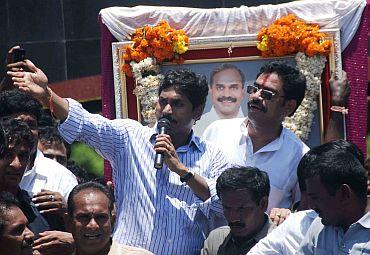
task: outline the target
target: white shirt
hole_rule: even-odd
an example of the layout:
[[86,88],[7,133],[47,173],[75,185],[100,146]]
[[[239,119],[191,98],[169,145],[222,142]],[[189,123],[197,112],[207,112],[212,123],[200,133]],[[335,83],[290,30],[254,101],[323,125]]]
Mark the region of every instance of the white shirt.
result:
[[247,128],[244,122],[245,118],[236,118],[234,119],[226,119],[213,122],[205,131],[202,138],[207,141],[213,142],[221,148],[231,164],[256,167],[267,172],[269,176],[271,189],[269,199],[268,212],[273,208],[289,208],[292,204],[300,199],[300,191],[299,191],[296,171],[297,165],[302,157],[309,149],[294,133],[284,127],[279,137],[254,153],[253,152],[253,145],[248,133]]
[[264,238],[259,241],[248,253],[248,255],[293,255],[297,251],[300,244],[312,223],[317,216],[316,212],[312,210],[307,210],[290,214],[288,218],[280,225],[271,232]]
[[55,161],[44,156],[40,150],[37,150],[34,166],[30,170],[26,170],[21,181],[19,185],[21,189],[25,190],[29,193],[31,197],[37,193],[41,191],[41,189],[45,189],[56,192],[59,192],[65,199],[67,201],[70,191],[78,184],[76,178],[73,173],[66,168],[62,165]]
[[329,226],[324,226],[321,222],[321,218],[317,217],[311,225],[296,254],[299,255],[308,255],[313,254],[324,255],[343,255],[347,254],[356,255],[370,255],[370,212],[369,212],[356,222],[351,225],[345,233],[341,227]]
[[[202,115],[200,119],[196,123],[193,127],[193,132],[194,130],[195,135],[200,137],[204,134],[203,133],[208,126],[215,121],[220,119],[220,117],[217,113],[213,105],[211,109],[209,112],[208,112]],[[240,107],[237,115],[236,118],[240,118],[244,117],[244,114],[241,108]]]

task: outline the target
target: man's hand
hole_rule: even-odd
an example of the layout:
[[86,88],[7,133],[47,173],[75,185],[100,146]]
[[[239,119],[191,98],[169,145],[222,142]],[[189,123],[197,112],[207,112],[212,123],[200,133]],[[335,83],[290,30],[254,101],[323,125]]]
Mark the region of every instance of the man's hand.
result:
[[16,71],[8,71],[6,75],[10,76],[13,82],[14,86],[18,87],[22,91],[28,92],[35,98],[43,102],[47,101],[49,94],[47,84],[48,86],[48,79],[41,69],[37,68],[30,60],[26,60],[23,62],[19,62],[7,65],[13,70],[17,68],[21,68],[24,64],[29,70],[29,72],[25,72],[20,70]]
[[342,77],[343,78],[339,79],[333,74],[332,73],[330,80],[329,79],[332,100],[332,105],[337,106],[346,106],[350,92],[350,88],[348,78],[347,80],[347,75],[345,71],[342,71]]
[[172,142],[170,135],[164,134],[158,134],[156,138],[156,142],[154,146],[154,150],[158,153],[162,153],[164,156],[164,160],[169,169],[174,172],[180,175],[180,176],[183,174],[182,171],[185,167],[181,162],[178,157],[176,150]]
[[75,249],[74,240],[72,234],[67,232],[57,231],[46,231],[39,234],[40,238],[36,240],[33,244],[33,249],[38,252],[42,255],[62,255],[69,254],[73,253]]
[[43,214],[59,214],[61,217],[67,210],[66,211],[67,206],[63,196],[60,193],[42,189],[41,192],[37,193],[32,199],[39,211]]
[[291,211],[289,209],[283,208],[273,208],[270,213],[270,218],[276,226],[280,225],[281,223],[285,221],[288,216],[290,215]]
[[[189,170],[179,159],[175,148],[173,144],[170,136],[166,134],[159,134],[156,138],[156,142],[154,146],[154,150],[158,153],[163,153],[165,162],[169,169],[179,175],[180,178],[187,174]],[[210,193],[209,188],[207,183],[203,177],[199,175],[194,173],[194,177],[187,181],[187,185],[191,188],[195,195],[196,195],[204,201],[205,201],[210,197]]]
[[5,68],[4,77],[0,84],[0,92],[6,90],[12,89],[13,87],[13,83],[11,79],[6,73],[8,71],[23,71],[23,69],[20,65],[22,65],[25,63],[21,62],[20,62],[19,67],[14,67],[13,69],[8,66],[10,64],[13,62],[13,51],[20,48],[20,46],[14,46],[8,51],[7,56],[5,62]]

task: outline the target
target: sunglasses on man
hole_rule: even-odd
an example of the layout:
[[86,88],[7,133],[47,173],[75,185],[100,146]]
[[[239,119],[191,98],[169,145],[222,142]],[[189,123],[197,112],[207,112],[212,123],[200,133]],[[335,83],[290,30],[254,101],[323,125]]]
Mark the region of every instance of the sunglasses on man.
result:
[[[256,92],[260,90],[261,99],[262,98],[266,100],[271,100],[274,96],[278,96],[278,93],[266,89],[260,88],[263,87],[259,84],[255,82],[254,81],[254,85],[248,85],[247,88],[247,93],[250,94],[256,93]],[[278,97],[283,97],[284,99],[284,96],[280,96]]]

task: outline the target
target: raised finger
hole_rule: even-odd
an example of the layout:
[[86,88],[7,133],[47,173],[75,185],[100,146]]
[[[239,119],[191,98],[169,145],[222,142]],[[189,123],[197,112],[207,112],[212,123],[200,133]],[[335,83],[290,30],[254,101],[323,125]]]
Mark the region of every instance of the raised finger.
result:
[[19,62],[11,63],[7,64],[7,69],[13,68],[15,67],[22,68],[26,66],[26,63],[23,61],[17,61]]
[[34,64],[33,62],[28,59],[24,60],[24,62],[25,62],[28,69],[32,72],[37,72],[37,68]]
[[52,239],[51,241],[38,244],[39,245],[35,245],[35,242],[33,248],[35,250],[45,250],[50,248],[54,245],[54,241]]
[[7,75],[13,77],[24,77],[25,73],[21,71],[15,71],[17,72],[11,71],[7,71]]
[[66,210],[62,210],[59,206],[58,208],[54,208],[38,211],[42,214],[56,214],[62,212],[60,213],[66,212]]
[[12,81],[15,82],[20,83],[24,83],[25,81],[25,79],[23,78],[12,77]]
[[61,205],[60,201],[47,201],[49,202],[35,203],[36,207],[40,210],[43,210],[53,208],[60,208],[61,206]]
[[21,47],[18,45],[13,47],[8,51],[7,56],[6,60],[8,62],[6,63],[10,63],[12,62],[12,58],[14,49],[17,49]]

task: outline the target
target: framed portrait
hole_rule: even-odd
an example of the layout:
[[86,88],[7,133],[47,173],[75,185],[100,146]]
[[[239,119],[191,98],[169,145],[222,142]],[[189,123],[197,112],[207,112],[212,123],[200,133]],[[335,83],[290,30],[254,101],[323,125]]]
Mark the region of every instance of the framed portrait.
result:
[[[248,113],[247,104],[248,100],[247,85],[253,85],[261,67],[266,63],[275,60],[282,60],[293,66],[297,65],[294,55],[276,58],[268,58],[262,57],[260,52],[257,48],[256,34],[249,34],[245,35],[212,37],[190,38],[188,51],[181,56],[186,60],[181,64],[165,63],[161,65],[161,73],[165,74],[169,69],[187,68],[205,77],[209,85],[209,93],[202,117],[194,126],[195,135],[201,136],[205,128],[215,120],[222,118],[245,117]],[[323,30],[333,42],[333,46],[326,63],[322,76],[321,90],[317,99],[317,110],[313,111],[314,116],[306,144],[311,147],[321,143],[328,118],[329,98],[329,81],[330,73],[334,72],[340,77],[342,68],[339,30],[333,29],[331,30]],[[136,83],[132,77],[128,77],[120,70],[123,63],[124,46],[130,44],[130,41],[114,43],[112,47],[116,114],[116,118],[129,118],[142,121],[140,113],[140,104],[133,92]]]

